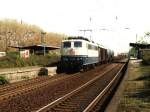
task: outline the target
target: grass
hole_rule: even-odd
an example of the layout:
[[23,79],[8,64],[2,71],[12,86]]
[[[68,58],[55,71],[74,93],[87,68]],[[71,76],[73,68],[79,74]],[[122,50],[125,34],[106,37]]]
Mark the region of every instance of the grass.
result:
[[120,110],[119,108],[118,112],[149,112],[150,111],[149,107],[150,109],[150,104],[147,102],[145,102],[141,100],[133,98],[124,97],[122,100],[122,102],[123,102],[125,103],[121,103],[119,106]]
[[120,101],[117,112],[150,112],[150,66],[146,66],[141,64],[135,63],[133,63],[129,69],[129,73],[128,78],[126,82],[126,86],[122,97]]

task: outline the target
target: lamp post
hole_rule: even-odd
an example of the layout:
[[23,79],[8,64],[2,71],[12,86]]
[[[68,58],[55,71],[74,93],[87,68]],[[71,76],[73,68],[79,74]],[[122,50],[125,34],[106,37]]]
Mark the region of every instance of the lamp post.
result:
[[6,37],[5,43],[6,45],[5,50],[6,54],[8,50],[8,41],[11,33],[12,34],[11,32],[6,32]]
[[45,46],[45,40],[44,40],[46,32],[41,32],[41,43],[43,46],[43,53],[45,57],[45,49],[46,51]]

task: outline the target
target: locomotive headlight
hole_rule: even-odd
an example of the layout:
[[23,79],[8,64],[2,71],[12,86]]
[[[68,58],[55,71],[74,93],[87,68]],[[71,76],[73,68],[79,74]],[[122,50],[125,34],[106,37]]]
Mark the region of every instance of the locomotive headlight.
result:
[[83,59],[84,58],[80,57],[76,59],[79,61],[82,61]]

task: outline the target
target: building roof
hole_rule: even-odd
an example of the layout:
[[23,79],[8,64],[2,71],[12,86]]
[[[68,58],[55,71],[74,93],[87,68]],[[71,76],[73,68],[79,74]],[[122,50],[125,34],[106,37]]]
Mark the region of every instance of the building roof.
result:
[[148,48],[150,49],[150,44],[146,44],[134,43],[130,43],[130,46],[139,48],[143,49]]
[[43,50],[43,49],[45,46],[45,50],[53,50],[60,49],[60,47],[53,46],[49,46],[45,45],[46,46],[42,45],[33,45],[29,46],[9,46],[9,47],[21,49],[26,49],[39,50]]

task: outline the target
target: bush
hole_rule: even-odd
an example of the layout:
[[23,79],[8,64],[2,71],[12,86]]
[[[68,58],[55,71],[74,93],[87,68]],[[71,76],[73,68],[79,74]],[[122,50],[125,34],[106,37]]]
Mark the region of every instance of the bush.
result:
[[0,68],[9,67],[14,67],[15,65],[15,60],[10,57],[6,56],[0,59]]
[[27,59],[26,60],[26,61],[28,65],[29,66],[33,66],[38,65],[37,60],[38,60],[36,55],[29,55],[31,56]]
[[16,66],[19,67],[25,67],[27,64],[24,59],[18,56],[16,60]]
[[143,65],[150,65],[150,59],[147,60],[143,59],[142,62]]
[[0,76],[0,85],[7,84],[9,83],[4,77]]
[[38,76],[47,76],[48,74],[48,69],[44,68],[41,68],[38,74]]
[[9,68],[18,67],[33,66],[49,66],[53,64],[58,62],[60,59],[60,58],[57,53],[46,54],[45,56],[41,55],[30,55],[30,57],[26,59],[20,57],[19,54],[20,53],[14,52],[9,52],[7,55],[7,56],[0,58],[0,68]]
[[7,56],[12,58],[15,59],[19,56],[19,52],[9,52],[8,51]]

